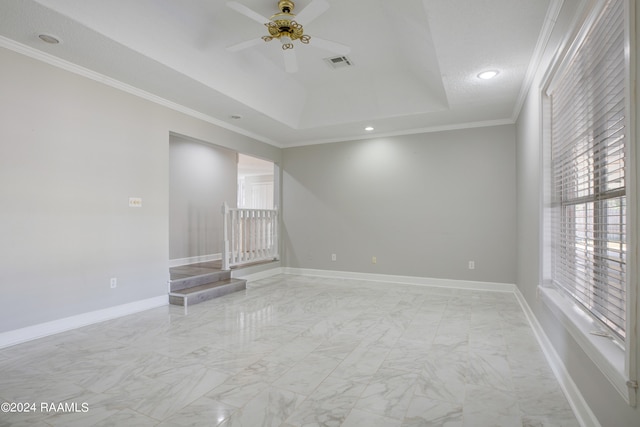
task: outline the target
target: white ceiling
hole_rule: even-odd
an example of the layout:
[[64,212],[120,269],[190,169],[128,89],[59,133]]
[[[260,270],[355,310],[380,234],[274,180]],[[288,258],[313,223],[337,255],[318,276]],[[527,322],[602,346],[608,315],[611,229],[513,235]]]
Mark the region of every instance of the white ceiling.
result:
[[[332,70],[323,59],[337,55],[310,45],[295,45],[299,71],[293,75],[284,71],[283,53],[277,41],[262,43],[236,53],[227,51],[226,47],[267,34],[266,27],[227,7],[224,0],[1,0],[0,15],[0,45],[32,53],[40,51],[105,76],[183,107],[213,122],[280,147],[363,138],[375,135],[388,135],[514,122],[532,75],[548,24],[547,12],[556,0],[330,0],[330,9],[305,26],[305,34],[349,45],[352,67]],[[277,0],[237,0],[267,18],[277,12]],[[477,78],[478,73],[489,68],[501,71],[495,79],[486,81]],[[63,41],[57,45],[48,45],[37,38],[42,33],[54,35]],[[313,0],[296,0],[295,14],[302,10]],[[374,132],[365,133],[364,126],[374,126]]]

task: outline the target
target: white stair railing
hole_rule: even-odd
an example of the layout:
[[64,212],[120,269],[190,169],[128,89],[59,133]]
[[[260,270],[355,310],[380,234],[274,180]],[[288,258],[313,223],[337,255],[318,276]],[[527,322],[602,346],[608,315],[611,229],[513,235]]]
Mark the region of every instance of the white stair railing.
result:
[[259,209],[229,208],[228,204],[224,203],[222,208],[223,218],[223,243],[222,266],[223,270],[228,270],[234,266],[262,261],[275,260],[279,258],[278,247],[278,220],[277,210]]

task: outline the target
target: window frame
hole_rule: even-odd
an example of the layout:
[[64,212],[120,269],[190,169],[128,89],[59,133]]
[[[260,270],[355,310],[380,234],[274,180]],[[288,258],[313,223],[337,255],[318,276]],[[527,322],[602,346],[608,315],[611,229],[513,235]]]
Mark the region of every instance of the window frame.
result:
[[602,329],[602,325],[578,303],[552,282],[552,272],[554,243],[551,232],[554,210],[560,207],[554,205],[551,152],[551,101],[549,95],[557,84],[556,76],[561,75],[580,49],[592,28],[598,20],[608,1],[592,1],[580,28],[565,44],[553,60],[542,81],[540,93],[541,97],[542,149],[543,162],[542,179],[542,196],[541,283],[537,291],[540,298],[627,402],[632,406],[636,406],[637,380],[636,356],[638,340],[636,328],[637,323],[638,273],[638,252],[636,239],[638,235],[637,202],[636,127],[635,101],[633,87],[635,72],[635,1],[621,0],[624,4],[625,12],[624,32],[625,36],[625,104],[628,139],[625,145],[625,168],[627,243],[626,308],[626,339],[623,344],[617,337],[605,337],[594,335],[592,331]]

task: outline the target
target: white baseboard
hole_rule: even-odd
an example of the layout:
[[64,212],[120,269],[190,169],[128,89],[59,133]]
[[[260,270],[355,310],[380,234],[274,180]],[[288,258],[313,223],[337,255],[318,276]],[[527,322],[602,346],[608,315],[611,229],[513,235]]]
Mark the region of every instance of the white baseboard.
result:
[[520,290],[516,288],[514,293],[520,304],[549,364],[573,411],[579,423],[583,427],[601,427],[601,425],[582,395],[580,391],[568,372],[562,360],[555,350],[551,342],[544,331]]
[[156,297],[81,314],[23,328],[2,333],[0,333],[0,349],[36,339],[108,320],[163,306],[168,305],[168,295],[162,295]]
[[513,292],[516,288],[514,284],[458,280],[394,275],[354,272],[307,269],[285,267],[283,273],[296,275],[345,279],[361,280],[388,283],[408,284],[412,285],[436,287],[486,291]]
[[222,260],[222,256],[221,252],[216,254],[212,254],[183,258],[169,260],[169,267],[176,267],[186,265],[199,263],[213,261]]
[[[244,275],[242,273],[236,278],[247,280],[247,283],[251,283],[250,282],[268,278],[276,275],[284,273],[284,267],[278,267],[274,268]],[[232,277],[235,277],[232,270]]]

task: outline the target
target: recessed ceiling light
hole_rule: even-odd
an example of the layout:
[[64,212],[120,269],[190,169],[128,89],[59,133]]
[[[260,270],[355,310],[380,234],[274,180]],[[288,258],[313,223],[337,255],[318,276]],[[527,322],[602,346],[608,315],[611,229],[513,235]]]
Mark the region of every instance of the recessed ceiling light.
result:
[[60,39],[54,36],[47,34],[39,34],[38,37],[43,41],[50,44],[58,44],[60,43]]
[[499,74],[499,72],[495,70],[488,70],[482,72],[477,75],[478,78],[486,80],[491,79],[495,77]]
[[367,127],[365,127],[365,131],[373,131],[374,129],[373,127],[369,126]]

